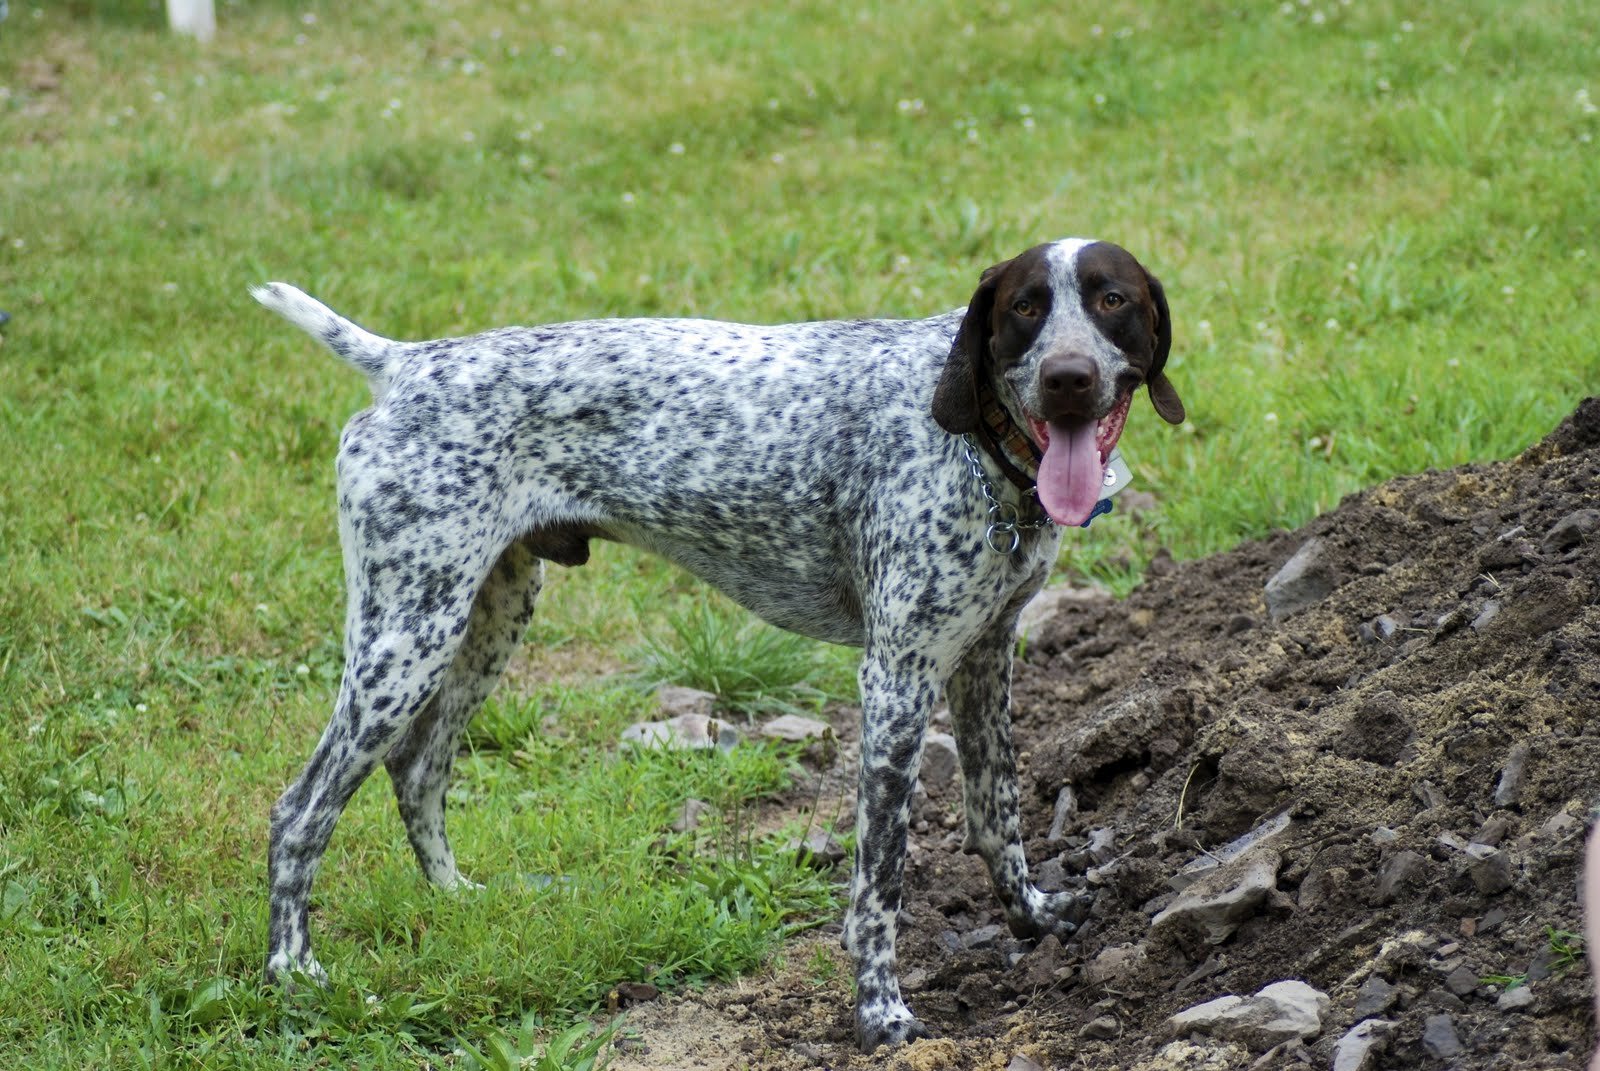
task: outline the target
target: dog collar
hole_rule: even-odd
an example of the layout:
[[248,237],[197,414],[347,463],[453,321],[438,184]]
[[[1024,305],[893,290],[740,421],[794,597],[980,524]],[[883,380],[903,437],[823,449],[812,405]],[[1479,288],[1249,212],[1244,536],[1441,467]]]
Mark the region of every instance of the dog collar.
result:
[[1036,444],[1012,419],[1010,414],[986,380],[980,380],[978,387],[978,403],[980,415],[977,440],[984,450],[999,467],[1004,475],[1026,495],[1034,494],[1042,454]]

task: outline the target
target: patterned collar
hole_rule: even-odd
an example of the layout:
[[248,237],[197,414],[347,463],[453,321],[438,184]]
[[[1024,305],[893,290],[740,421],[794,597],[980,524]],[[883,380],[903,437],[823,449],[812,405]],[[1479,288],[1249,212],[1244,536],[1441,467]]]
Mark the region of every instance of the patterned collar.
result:
[[978,387],[978,402],[981,419],[976,438],[986,453],[996,462],[1003,474],[1029,498],[1035,494],[1037,476],[1042,454],[1030,437],[1016,424],[986,379],[981,376]]

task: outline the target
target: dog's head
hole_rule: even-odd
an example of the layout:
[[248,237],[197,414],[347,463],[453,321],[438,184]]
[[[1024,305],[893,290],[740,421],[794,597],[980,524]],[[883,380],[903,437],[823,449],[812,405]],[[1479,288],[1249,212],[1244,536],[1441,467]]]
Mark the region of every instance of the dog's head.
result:
[[1073,526],[1087,519],[1101,492],[1105,463],[1122,432],[1134,390],[1143,383],[1159,416],[1173,425],[1185,420],[1185,408],[1164,370],[1171,346],[1171,319],[1162,285],[1126,250],[1107,242],[1069,239],[1038,246],[986,270],[964,316],[933,399],[932,413],[939,426],[956,435],[978,430],[982,418],[979,386],[986,383],[1018,428],[1023,429],[1043,451],[1037,483],[1040,501],[1056,522]]

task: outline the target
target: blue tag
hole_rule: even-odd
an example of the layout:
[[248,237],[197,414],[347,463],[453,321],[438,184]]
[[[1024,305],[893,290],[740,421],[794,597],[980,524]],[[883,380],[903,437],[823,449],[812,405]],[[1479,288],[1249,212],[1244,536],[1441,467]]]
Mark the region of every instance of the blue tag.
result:
[[1113,504],[1111,498],[1105,498],[1097,501],[1089,516],[1079,527],[1087,529],[1094,518],[1107,514],[1113,511]]

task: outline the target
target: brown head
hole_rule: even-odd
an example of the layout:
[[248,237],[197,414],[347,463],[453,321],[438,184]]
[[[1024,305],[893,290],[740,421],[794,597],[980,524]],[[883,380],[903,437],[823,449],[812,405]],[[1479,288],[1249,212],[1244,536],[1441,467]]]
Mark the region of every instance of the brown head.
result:
[[1038,480],[1040,501],[1060,523],[1080,523],[1098,496],[1105,461],[1121,433],[1133,390],[1143,383],[1159,416],[1173,425],[1185,420],[1185,408],[1164,369],[1171,349],[1171,321],[1163,286],[1127,251],[1109,242],[1068,239],[1035,247],[984,272],[959,330],[933,398],[932,413],[939,426],[956,435],[977,431],[981,422],[980,384],[986,384],[1013,419],[1043,451]]

